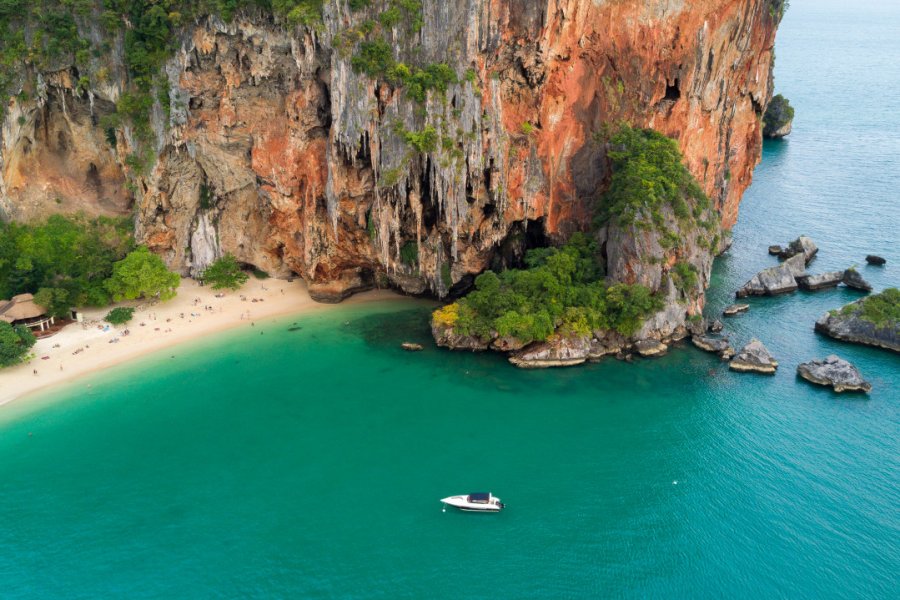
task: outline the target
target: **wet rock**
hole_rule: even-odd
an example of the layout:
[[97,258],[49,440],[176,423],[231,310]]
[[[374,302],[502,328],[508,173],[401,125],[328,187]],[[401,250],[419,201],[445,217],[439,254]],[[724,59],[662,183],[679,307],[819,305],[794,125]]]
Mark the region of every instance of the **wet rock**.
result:
[[805,263],[808,264],[817,253],[818,249],[812,239],[806,236],[801,236],[789,243],[779,254],[779,258],[785,260],[800,254],[804,254]]
[[718,333],[724,330],[724,324],[721,320],[717,319],[713,319],[708,326],[708,331],[714,333]]
[[875,255],[867,255],[865,260],[868,264],[876,266],[881,266],[886,264],[886,260],[882,257]]
[[401,345],[402,349],[413,352],[418,351],[422,351],[424,347],[420,344],[411,342],[403,342]]
[[776,255],[774,256],[780,255],[783,251],[783,249],[781,245],[770,245],[768,248],[768,253],[771,255]]
[[755,295],[775,295],[793,292],[798,289],[796,278],[804,274],[806,261],[805,255],[801,253],[789,258],[779,265],[764,269],[745,284],[736,294],[737,299]]
[[649,339],[637,341],[634,345],[634,349],[641,357],[655,357],[664,355],[668,349],[667,345],[657,340]]
[[500,336],[493,340],[490,345],[491,349],[504,352],[510,352],[520,350],[528,344],[513,336]]
[[750,307],[749,304],[738,303],[727,306],[723,311],[723,315],[727,317],[734,316],[749,311]]
[[509,360],[513,365],[522,368],[548,368],[572,366],[583,364],[590,357],[591,341],[588,336],[554,336],[547,341],[534,343],[521,350],[510,355]]
[[840,271],[828,272],[816,275],[803,275],[797,278],[797,282],[800,288],[809,291],[814,291],[827,288],[836,287],[842,280],[844,276],[844,272]]
[[850,268],[843,272],[842,282],[848,287],[862,291],[871,292],[873,288],[861,275],[856,269]]
[[624,337],[612,332],[602,331],[596,331],[590,343],[588,359],[595,362],[608,355],[617,355],[623,352],[626,343]]
[[438,346],[458,350],[482,351],[489,349],[489,343],[476,336],[468,335],[464,335],[456,332],[453,327],[442,325],[434,322],[432,320],[432,334]]
[[734,350],[731,346],[727,337],[717,337],[705,335],[694,336],[690,339],[696,347],[707,352],[716,353],[726,359],[731,358],[734,354]]
[[729,364],[730,369],[741,372],[754,372],[766,374],[774,374],[779,364],[759,339],[753,339],[732,358]]
[[864,316],[864,304],[869,301],[887,296],[891,298],[897,298],[899,293],[894,289],[889,289],[879,294],[867,297],[845,306],[841,309],[832,311],[822,316],[815,324],[815,331],[843,341],[878,347],[900,353],[900,320],[885,319],[877,323]]
[[864,380],[856,367],[835,355],[831,355],[820,361],[815,360],[805,363],[801,363],[797,369],[798,375],[808,381],[819,385],[830,386],[837,392],[852,391],[860,391],[868,393],[871,389],[871,384]]
[[706,319],[702,319],[689,320],[687,324],[687,331],[691,336],[698,335],[703,335],[708,330],[709,326]]

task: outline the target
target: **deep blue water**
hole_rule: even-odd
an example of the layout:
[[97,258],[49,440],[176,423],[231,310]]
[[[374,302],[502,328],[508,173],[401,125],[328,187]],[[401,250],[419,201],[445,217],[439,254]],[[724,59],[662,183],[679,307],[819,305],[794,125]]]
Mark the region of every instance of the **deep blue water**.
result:
[[[337,597],[480,598],[697,597],[900,598],[900,358],[885,351],[843,344],[814,334],[811,326],[820,315],[860,296],[843,289],[751,301],[751,312],[726,322],[736,344],[760,337],[782,363],[775,377],[731,373],[717,358],[685,346],[656,361],[606,362],[571,370],[522,372],[495,356],[438,351],[409,354],[398,349],[400,340],[428,341],[427,304],[411,301],[305,316],[297,332],[286,318],[216,337],[93,377],[0,410],[0,596],[7,598]],[[717,261],[708,309],[716,313],[748,277],[774,262],[765,247],[808,233],[821,246],[812,271],[856,266],[879,289],[900,283],[900,4],[794,0],[778,37],[777,86],[798,110],[793,135],[783,142],[769,143],[741,209],[732,249]],[[871,396],[841,396],[796,379],[797,363],[834,352],[854,362],[875,385]],[[438,497],[488,488],[510,505],[500,516],[442,513]],[[884,269],[863,265],[867,252],[887,257]]]

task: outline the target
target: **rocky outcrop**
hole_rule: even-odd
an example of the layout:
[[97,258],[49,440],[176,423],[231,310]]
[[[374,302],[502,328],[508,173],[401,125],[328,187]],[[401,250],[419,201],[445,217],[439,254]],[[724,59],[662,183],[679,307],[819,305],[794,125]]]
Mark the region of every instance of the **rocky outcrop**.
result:
[[741,303],[738,303],[727,306],[723,311],[723,316],[730,317],[735,316],[742,313],[748,312],[750,308],[749,304]]
[[775,139],[783,138],[790,134],[792,130],[792,124],[794,116],[794,109],[790,105],[789,101],[780,94],[773,98],[766,111],[764,118],[764,126],[763,135],[768,138]]
[[749,296],[775,295],[793,292],[798,289],[797,278],[805,274],[806,257],[802,252],[787,259],[782,264],[765,269],[755,276],[736,292],[736,298],[743,298]]
[[484,351],[489,349],[490,343],[482,340],[479,336],[457,333],[453,327],[437,324],[432,320],[432,334],[438,346],[458,350]]
[[774,374],[778,366],[778,363],[763,344],[758,339],[753,339],[736,354],[731,360],[729,364],[729,369],[741,372],[754,372],[766,374]]
[[831,355],[820,361],[815,360],[800,364],[797,369],[798,375],[809,382],[819,385],[832,387],[838,393],[848,391],[870,392],[872,387],[870,383],[864,380],[856,367],[835,355]]
[[653,339],[647,340],[639,340],[634,345],[634,351],[642,357],[656,357],[664,355],[668,349],[668,345]]
[[[105,120],[130,86],[124,61],[124,36],[109,37],[96,18],[76,18],[82,35],[109,48],[77,69],[63,61],[49,74],[32,65],[16,76],[2,127],[0,219],[31,219],[59,211],[135,215],[137,238],[181,272],[195,273],[226,252],[275,276],[302,275],[316,300],[333,301],[375,285],[443,297],[468,288],[475,273],[515,262],[525,248],[566,238],[573,230],[587,228],[608,178],[607,148],[596,139],[606,124],[623,121],[661,131],[679,142],[686,164],[713,202],[714,218],[726,231],[735,223],[739,200],[760,157],[762,117],[771,96],[771,69],[776,22],[769,0],[623,1],[424,0],[415,30],[403,23],[381,33],[378,18],[382,2],[352,12],[345,1],[324,0],[320,26],[294,27],[264,11],[237,12],[231,21],[204,16],[188,19],[173,34],[173,53],[162,70],[169,96],[154,94],[149,126],[153,140],[141,141],[127,119]],[[682,232],[687,246],[662,262],[645,260],[646,251],[667,241],[630,228],[608,227],[597,234],[612,278],[626,283],[646,281],[667,298],[667,307],[640,336],[670,334],[700,310],[714,252],[725,246],[725,234],[700,246],[693,232]],[[402,85],[355,70],[350,63],[372,22],[398,61],[417,67],[446,62],[459,81],[418,101]],[[666,275],[674,259],[696,266],[698,292],[687,297],[671,287]],[[414,145],[409,141],[431,127],[436,143]]]
[[721,337],[706,335],[701,335],[697,336],[692,336],[691,341],[696,347],[707,352],[715,353],[726,360],[731,359],[734,355],[734,350],[731,346],[727,337]]
[[[882,299],[893,290],[887,290],[881,294],[862,299],[848,305],[839,310],[830,311],[822,316],[815,324],[815,331],[843,341],[873,346],[900,352],[900,319],[884,315],[888,312],[882,307],[876,311],[877,316],[871,316],[865,307],[865,303],[873,300],[878,301]],[[892,308],[895,316],[898,312],[898,307],[895,303]],[[894,299],[900,296],[894,289]]]
[[873,288],[862,276],[856,269],[851,268],[844,271],[841,280],[844,285],[851,288],[866,292],[871,292]]
[[818,248],[811,238],[805,236],[801,236],[791,242],[779,252],[778,257],[784,261],[799,254],[803,254],[806,264],[809,264],[818,251]]
[[811,291],[835,287],[842,282],[844,275],[844,271],[836,271],[832,272],[828,272],[816,275],[803,275],[796,278],[799,287],[804,290]]
[[784,250],[782,246],[778,245],[770,245],[768,248],[768,253],[775,256],[780,255],[783,251]]
[[868,264],[876,266],[882,266],[886,263],[886,259],[880,256],[874,255],[867,255],[865,259]]
[[522,368],[548,368],[574,366],[582,364],[587,361],[591,353],[591,341],[589,336],[574,336],[554,335],[549,340],[531,345],[524,349],[510,355],[509,361],[516,366]]

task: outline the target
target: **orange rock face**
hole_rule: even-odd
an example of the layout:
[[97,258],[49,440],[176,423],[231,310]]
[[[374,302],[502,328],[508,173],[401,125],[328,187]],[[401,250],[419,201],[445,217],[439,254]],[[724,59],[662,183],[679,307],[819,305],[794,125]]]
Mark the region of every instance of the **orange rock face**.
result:
[[[688,167],[714,201],[724,227],[731,228],[761,151],[761,117],[771,95],[771,64],[776,24],[765,0],[464,0],[433,6],[427,2],[420,32],[383,32],[399,59],[410,64],[448,63],[461,81],[419,103],[399,87],[352,71],[346,35],[375,8],[349,14],[328,4],[323,31],[287,30],[272,21],[239,16],[230,26],[209,20],[195,26],[167,66],[172,99],[170,116],[154,115],[159,138],[156,165],[144,176],[125,168],[124,148],[103,150],[119,162],[97,166],[104,189],[116,189],[130,175],[137,212],[137,235],[176,268],[196,272],[225,252],[276,275],[301,274],[319,299],[335,301],[358,289],[380,284],[440,296],[464,289],[479,271],[519,261],[525,248],[589,228],[610,173],[600,133],[617,121],[656,129],[679,141]],[[4,212],[16,216],[30,188],[50,185],[63,171],[42,154],[25,156],[20,142],[29,136],[4,127]],[[128,204],[117,195],[103,202],[83,189],[68,194],[58,185],[66,209],[86,202],[115,211]],[[659,272],[649,275],[631,258],[621,268],[620,279],[659,281]],[[422,152],[409,144],[409,134],[434,128],[437,143]],[[45,121],[63,118],[52,105]],[[699,259],[705,284],[710,261]],[[605,244],[616,236],[606,231],[598,241]],[[675,258],[668,257],[656,271],[670,267]]]

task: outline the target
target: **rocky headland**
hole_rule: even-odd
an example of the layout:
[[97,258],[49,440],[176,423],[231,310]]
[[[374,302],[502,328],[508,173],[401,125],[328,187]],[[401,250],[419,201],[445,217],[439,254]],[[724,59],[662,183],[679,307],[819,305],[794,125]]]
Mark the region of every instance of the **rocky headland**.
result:
[[840,309],[831,311],[822,316],[815,324],[816,331],[840,340],[872,346],[900,352],[900,291],[896,288],[889,288],[878,294],[872,295],[849,304]]

